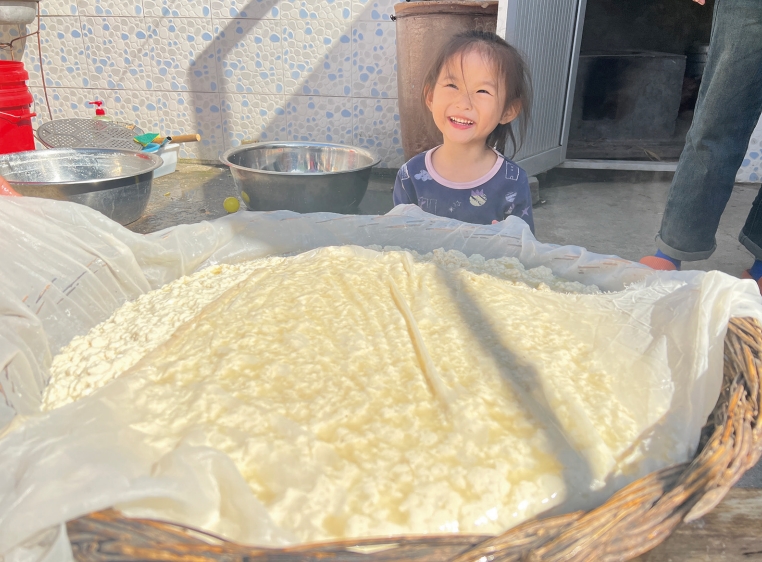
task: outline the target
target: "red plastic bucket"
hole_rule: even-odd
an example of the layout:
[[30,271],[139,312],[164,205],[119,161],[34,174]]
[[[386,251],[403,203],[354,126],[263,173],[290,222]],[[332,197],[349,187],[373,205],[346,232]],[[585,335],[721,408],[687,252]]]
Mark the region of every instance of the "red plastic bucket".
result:
[[35,149],[33,130],[31,118],[37,115],[29,110],[34,100],[26,84],[28,74],[24,67],[22,62],[12,61],[0,61],[0,154],[4,154]]

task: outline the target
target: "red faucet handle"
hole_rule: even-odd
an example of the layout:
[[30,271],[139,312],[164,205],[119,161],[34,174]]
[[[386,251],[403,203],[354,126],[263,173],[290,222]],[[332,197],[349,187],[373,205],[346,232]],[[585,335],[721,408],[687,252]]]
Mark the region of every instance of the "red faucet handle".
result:
[[104,116],[106,115],[105,111],[102,107],[103,103],[103,101],[90,101],[92,102],[87,102],[88,104],[95,105],[96,107],[96,116]]

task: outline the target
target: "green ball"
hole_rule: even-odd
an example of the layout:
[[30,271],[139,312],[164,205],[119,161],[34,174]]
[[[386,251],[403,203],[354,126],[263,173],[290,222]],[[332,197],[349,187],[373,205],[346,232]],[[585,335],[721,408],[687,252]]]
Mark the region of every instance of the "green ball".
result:
[[233,213],[239,210],[240,204],[238,198],[234,197],[229,197],[224,200],[223,205],[224,209],[229,213]]

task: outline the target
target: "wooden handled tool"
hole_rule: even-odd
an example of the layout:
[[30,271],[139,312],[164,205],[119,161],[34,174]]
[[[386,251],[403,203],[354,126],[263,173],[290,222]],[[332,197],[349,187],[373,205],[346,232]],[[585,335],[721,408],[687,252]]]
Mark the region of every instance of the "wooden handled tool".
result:
[[161,144],[166,138],[170,138],[169,142],[172,143],[199,142],[201,138],[200,134],[187,134],[183,135],[174,135],[167,137],[158,137],[151,142]]

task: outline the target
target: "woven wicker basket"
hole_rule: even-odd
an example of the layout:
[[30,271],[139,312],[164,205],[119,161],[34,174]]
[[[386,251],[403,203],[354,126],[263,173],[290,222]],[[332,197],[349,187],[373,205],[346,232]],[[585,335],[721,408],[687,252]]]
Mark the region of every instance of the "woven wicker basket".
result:
[[129,560],[179,562],[236,561],[387,561],[398,560],[467,562],[494,561],[588,561],[629,560],[653,548],[667,538],[681,522],[697,519],[715,507],[746,470],[755,465],[762,452],[762,395],[759,371],[762,361],[762,326],[754,319],[733,319],[730,323],[725,342],[724,384],[716,407],[703,431],[697,455],[692,462],[673,466],[648,475],[616,493],[603,505],[589,512],[579,512],[527,522],[499,536],[452,535],[355,540],[279,549],[245,547],[198,531],[162,522],[124,518],[113,510],[95,513],[68,523],[67,527],[75,558],[80,561],[122,561]]

